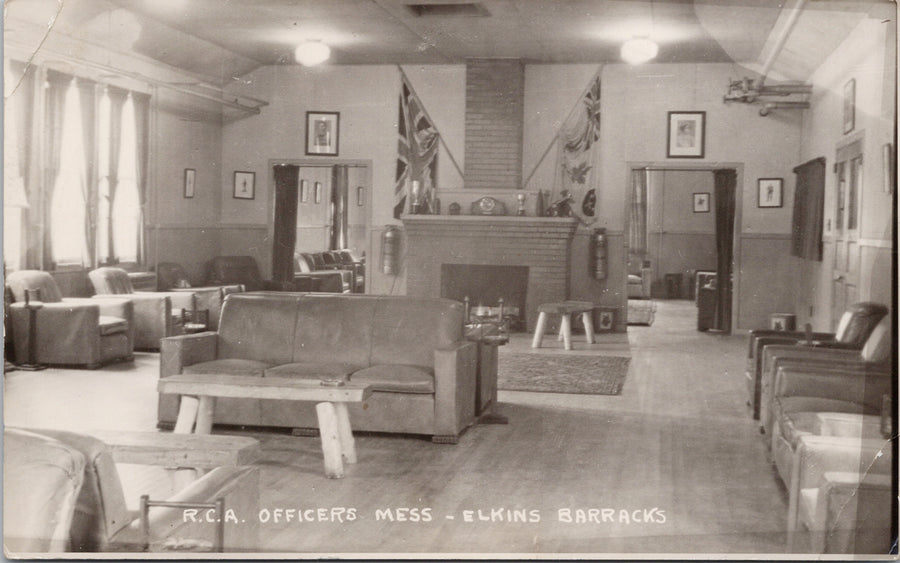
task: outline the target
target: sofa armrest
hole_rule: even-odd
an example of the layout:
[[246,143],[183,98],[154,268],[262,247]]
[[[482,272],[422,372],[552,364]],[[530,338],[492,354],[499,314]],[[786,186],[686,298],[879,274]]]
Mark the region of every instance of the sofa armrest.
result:
[[217,332],[202,332],[194,334],[182,335],[162,339],[160,343],[160,378],[182,373],[183,367],[202,362],[217,359]]
[[477,354],[477,343],[468,341],[460,341],[450,348],[434,350],[435,394],[435,435],[446,436],[456,436],[464,428],[474,421],[475,409]]
[[[259,489],[259,468],[250,466],[238,467],[231,466],[217,468],[190,484],[171,498],[150,500],[203,505],[224,499],[224,542],[222,548],[224,552],[252,552],[260,550],[258,533]],[[178,507],[150,508],[148,521],[150,534],[149,543],[143,534],[139,517],[111,538],[110,545],[113,550],[133,552],[146,550],[152,552],[193,551],[212,551],[217,523],[206,509],[194,509]]]

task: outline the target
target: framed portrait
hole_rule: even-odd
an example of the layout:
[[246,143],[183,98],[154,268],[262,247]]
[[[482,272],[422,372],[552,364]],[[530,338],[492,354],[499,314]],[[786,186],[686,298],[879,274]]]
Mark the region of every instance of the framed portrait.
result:
[[758,180],[758,208],[780,208],[783,204],[783,179],[779,178],[762,178]]
[[856,84],[855,79],[851,79],[844,85],[843,100],[843,133],[846,134],[854,130],[855,124],[855,94]]
[[705,154],[705,120],[706,112],[702,111],[684,112],[677,112],[673,111],[668,114],[667,158],[703,158]]
[[243,171],[234,171],[233,192],[233,197],[237,199],[254,199],[255,195],[255,172]]
[[339,143],[339,112],[321,112],[307,111],[306,116],[306,155],[338,156]]
[[314,187],[314,202],[317,204],[321,203],[322,198],[323,186],[321,182],[315,182]]
[[708,213],[710,210],[710,192],[701,192],[699,193],[693,193],[693,213]]
[[307,203],[309,200],[309,191],[310,189],[308,180],[300,180],[300,203]]
[[196,170],[191,168],[187,168],[184,170],[183,185],[183,198],[194,198],[195,188]]

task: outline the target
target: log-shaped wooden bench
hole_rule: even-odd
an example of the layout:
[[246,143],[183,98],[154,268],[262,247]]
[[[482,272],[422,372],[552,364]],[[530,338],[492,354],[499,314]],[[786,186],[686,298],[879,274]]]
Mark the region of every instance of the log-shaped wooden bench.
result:
[[546,327],[548,315],[553,314],[560,315],[561,321],[559,337],[563,340],[565,350],[572,350],[571,320],[572,314],[581,314],[586,334],[587,343],[594,343],[592,312],[595,305],[591,302],[583,301],[566,301],[541,304],[538,308],[539,314],[532,343],[532,348],[540,348]]
[[219,397],[313,401],[317,403],[316,408],[322,443],[326,476],[330,478],[340,478],[344,476],[343,462],[355,463],[357,458],[347,407],[347,402],[361,402],[371,395],[371,389],[366,385],[345,382],[340,385],[332,385],[316,380],[209,374],[178,374],[158,380],[159,393],[181,394],[181,402],[174,432],[188,434],[192,431],[197,434],[209,434],[212,428],[215,399]]

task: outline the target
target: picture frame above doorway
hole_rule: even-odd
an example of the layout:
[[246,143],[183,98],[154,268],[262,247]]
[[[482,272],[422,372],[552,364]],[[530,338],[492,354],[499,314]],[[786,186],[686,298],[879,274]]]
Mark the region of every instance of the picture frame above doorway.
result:
[[306,155],[338,156],[339,148],[339,128],[340,112],[307,111],[306,116]]
[[669,111],[668,115],[667,158],[705,158],[705,125],[706,111]]

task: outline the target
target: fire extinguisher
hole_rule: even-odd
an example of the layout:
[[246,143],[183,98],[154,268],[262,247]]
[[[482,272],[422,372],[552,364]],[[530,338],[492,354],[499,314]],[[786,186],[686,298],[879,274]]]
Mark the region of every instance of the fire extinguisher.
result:
[[602,280],[606,279],[607,275],[607,239],[605,229],[600,228],[594,230],[591,239],[591,254],[593,265],[593,272],[595,279]]
[[399,269],[400,261],[401,234],[398,228],[392,225],[388,225],[385,230],[382,236],[382,270],[385,275],[396,275]]

